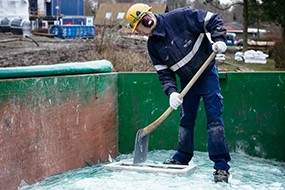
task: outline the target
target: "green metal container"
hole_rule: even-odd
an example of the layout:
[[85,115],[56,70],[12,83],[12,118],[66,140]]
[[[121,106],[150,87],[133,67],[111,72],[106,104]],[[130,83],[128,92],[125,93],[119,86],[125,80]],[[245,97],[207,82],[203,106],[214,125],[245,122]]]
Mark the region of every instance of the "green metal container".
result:
[[[136,132],[156,120],[169,107],[168,98],[163,92],[156,73],[150,72],[134,73],[136,72],[118,73],[112,72],[112,64],[105,60],[83,63],[60,64],[47,66],[39,66],[8,68],[0,68],[0,146],[1,150],[0,163],[3,178],[0,189],[12,189],[18,186],[22,179],[31,184],[51,175],[86,166],[88,164],[94,164],[107,161],[110,156],[115,157],[120,153],[131,153],[134,149]],[[224,118],[227,140],[231,152],[240,152],[254,156],[285,161],[285,72],[249,72],[247,73],[220,73],[221,92],[224,97]],[[178,139],[179,117],[179,111],[173,111],[170,115],[157,129],[150,133],[149,150],[162,149],[176,149]],[[201,100],[195,130],[195,151],[207,151],[206,116],[202,101]]]
[[[249,73],[220,73],[220,78],[221,92],[224,98],[224,112],[223,117],[225,122],[226,134],[230,151],[236,151],[259,157],[268,158],[285,161],[285,72],[251,72]],[[119,151],[122,153],[129,153],[133,151],[134,147],[136,131],[140,128],[144,128],[158,118],[168,107],[168,97],[162,92],[162,88],[158,80],[156,73],[119,73],[119,80]],[[160,149],[176,149],[178,136],[179,118],[179,111],[173,111],[169,117],[154,131],[150,135],[149,150]],[[195,128],[195,150],[203,151],[207,151],[206,114],[201,101]]]
[[17,67],[0,69],[1,78],[0,83],[0,158],[1,178],[0,189],[17,189],[23,179],[29,185],[48,177],[48,176],[84,167],[88,165],[107,161],[109,156],[116,157],[118,154],[118,128],[117,73],[110,73],[112,66],[108,61],[97,61],[90,63],[76,63],[40,66],[21,68]]

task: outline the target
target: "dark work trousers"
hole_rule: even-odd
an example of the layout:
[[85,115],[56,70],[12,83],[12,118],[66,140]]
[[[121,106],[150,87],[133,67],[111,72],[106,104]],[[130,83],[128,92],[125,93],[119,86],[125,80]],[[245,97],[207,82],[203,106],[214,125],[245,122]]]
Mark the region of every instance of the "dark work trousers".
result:
[[[180,121],[179,136],[178,149],[173,158],[179,161],[184,164],[186,164],[190,161],[193,156],[194,148],[194,130],[195,122],[201,97],[203,100],[206,112],[207,120],[208,148],[209,157],[214,163],[214,169],[219,170],[229,170],[230,167],[227,162],[231,160],[229,153],[226,141],[223,119],[222,120],[223,107],[222,96],[220,93],[220,89],[218,75],[218,71],[216,65],[212,69],[202,74],[186,95],[184,96],[183,101]],[[188,82],[185,83],[181,82],[181,90],[188,84]]]

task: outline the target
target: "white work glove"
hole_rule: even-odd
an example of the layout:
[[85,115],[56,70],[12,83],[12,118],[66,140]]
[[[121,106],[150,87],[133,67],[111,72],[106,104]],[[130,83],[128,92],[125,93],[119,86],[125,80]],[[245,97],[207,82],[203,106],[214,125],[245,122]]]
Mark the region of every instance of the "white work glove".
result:
[[222,53],[226,51],[227,47],[228,46],[224,43],[226,42],[220,41],[215,42],[212,46],[212,50],[217,53]]
[[182,104],[183,100],[182,100],[178,97],[180,94],[176,92],[174,92],[170,94],[169,103],[171,107],[175,110]]

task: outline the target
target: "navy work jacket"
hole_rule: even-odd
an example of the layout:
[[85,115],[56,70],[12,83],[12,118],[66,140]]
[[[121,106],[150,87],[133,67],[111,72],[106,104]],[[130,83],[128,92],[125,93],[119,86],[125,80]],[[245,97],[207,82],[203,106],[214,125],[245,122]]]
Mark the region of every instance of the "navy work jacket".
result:
[[[157,19],[157,24],[148,40],[148,51],[161,83],[163,87],[164,92],[168,95],[175,91],[177,91],[175,74],[177,74],[182,82],[189,82],[191,79],[206,60],[212,52],[212,42],[221,41],[225,41],[226,30],[224,27],[223,22],[219,16],[210,12],[188,8],[184,8],[180,8],[167,13],[155,15]],[[212,61],[207,69],[211,69],[216,62]]]

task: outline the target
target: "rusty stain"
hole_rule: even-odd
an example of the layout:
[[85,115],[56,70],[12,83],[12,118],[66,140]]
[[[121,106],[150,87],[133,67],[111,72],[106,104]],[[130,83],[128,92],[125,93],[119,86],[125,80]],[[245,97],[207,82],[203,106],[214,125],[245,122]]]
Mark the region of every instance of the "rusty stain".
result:
[[258,114],[257,118],[260,124],[261,127],[263,123],[262,116],[260,112],[258,112]]
[[137,129],[137,125],[138,125],[137,121],[138,111],[139,113],[138,106],[139,102],[135,96],[134,98],[134,119],[133,126],[135,129],[136,131]]
[[246,113],[246,108],[245,101],[244,94],[242,94],[242,115],[245,115]]
[[[81,104],[80,100],[70,99],[61,104],[50,105],[50,101],[44,102],[41,99],[37,107],[33,107],[29,106],[29,102],[23,103],[16,103],[12,101],[7,102],[0,108],[0,120],[1,128],[0,133],[1,145],[0,164],[1,170],[0,174],[1,180],[0,189],[16,189],[23,178],[29,185],[51,175],[86,166],[86,160],[90,160],[94,163],[108,160],[109,154],[114,158],[118,153],[118,137],[116,105],[113,92],[105,92],[103,100],[94,99],[87,104]],[[51,100],[56,102],[56,98]]]

